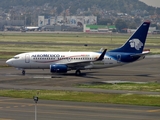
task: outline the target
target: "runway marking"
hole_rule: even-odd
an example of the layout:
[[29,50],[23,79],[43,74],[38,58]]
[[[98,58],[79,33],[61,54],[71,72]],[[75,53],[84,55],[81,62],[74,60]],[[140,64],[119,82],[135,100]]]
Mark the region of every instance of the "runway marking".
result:
[[[86,114],[84,115],[84,113],[76,113],[72,114],[69,112],[58,112],[54,111],[53,113],[53,111],[43,112],[38,111],[38,114],[47,114],[56,115],[54,114],[58,115],[56,114],[63,115],[67,115],[76,116],[74,117],[81,115],[86,116],[98,117],[101,116],[109,118],[122,118],[119,116],[112,116],[114,115],[109,116],[107,113],[107,115],[103,114],[98,114],[100,113],[96,114],[97,113],[90,114]],[[33,111],[31,110],[32,111],[25,110],[27,111],[17,110],[7,110],[7,113],[8,111],[13,112],[17,112],[21,113],[19,112],[28,113],[34,113],[34,109]],[[132,116],[127,115],[122,117],[125,119],[129,119],[133,117]],[[6,120],[10,120],[12,119],[8,119]],[[6,111],[6,110],[2,110],[5,111]]]
[[35,106],[32,104],[26,104],[31,107],[31,106]]
[[12,108],[9,106],[5,107],[8,108]]
[[33,76],[35,77],[30,77],[33,78],[51,78],[51,76]]
[[[84,110],[89,109],[102,110],[104,111],[105,109],[105,111],[109,110],[113,110],[120,111],[118,110],[122,111],[135,112],[142,112],[142,111],[146,113],[149,113],[160,112],[160,109],[150,110],[144,110],[146,111],[142,110],[133,109],[117,108],[106,107],[100,108],[102,107],[87,106],[70,105],[65,105],[49,104],[38,104],[38,106],[53,107],[69,108],[73,108],[74,109],[75,107],[81,109],[86,109]],[[25,107],[30,106],[28,107],[34,106],[34,102],[33,104],[31,103],[20,103],[8,101],[6,102],[0,101],[1,104],[14,105],[13,107],[8,106],[6,107],[0,107],[0,109],[5,108],[14,108]],[[49,111],[48,114],[51,114]],[[18,98],[17,100],[19,100]],[[11,111],[10,109],[9,111]]]
[[0,118],[0,120],[12,120],[14,119],[10,119]]
[[21,107],[25,107],[27,105],[21,105]]
[[[108,119],[112,118],[113,120],[113,118],[120,119],[120,118],[127,119],[131,119],[132,118],[133,120],[133,116],[131,115],[126,114],[124,115],[115,116],[112,114],[107,114],[101,113],[103,114],[99,113],[98,114],[94,112],[95,113],[91,113],[85,114],[82,112],[83,113],[79,112],[75,112],[74,114],[71,114],[71,112],[65,111],[61,112],[57,112],[57,111],[52,109],[52,110],[47,111],[43,112],[43,110],[41,111],[40,112],[38,108],[38,114],[43,114],[58,115],[63,115],[61,116],[66,115],[70,115],[72,117],[83,116],[81,115],[88,117],[86,116],[98,117],[99,119],[99,116],[104,117],[106,117]],[[26,113],[34,113],[34,110],[2,110],[8,112],[10,111],[11,113],[12,111],[15,112],[15,111],[21,113],[19,112]],[[158,119],[153,119],[156,120],[160,120]],[[143,110],[142,111],[143,113]]]
[[0,102],[12,100],[13,101],[14,100],[18,100],[23,99],[25,98],[3,98],[5,99],[1,99]]
[[155,109],[157,110],[148,110],[147,112],[153,113],[154,112],[160,112],[160,109]]
[[[135,111],[139,112],[140,111],[144,111],[142,110],[136,110],[130,109],[116,108],[109,108],[111,107],[107,108],[103,108],[88,106],[78,106],[74,105],[74,107],[76,107],[80,109],[88,109],[103,110],[117,110],[130,111],[130,112]],[[58,107],[69,108],[73,108],[73,105],[55,105],[51,104],[53,105],[49,104],[37,104],[38,106],[53,107]],[[9,102],[0,102],[0,103],[4,104],[3,103],[7,104],[22,105],[31,106],[29,107],[36,105],[33,103],[34,104],[26,103],[27,104],[23,103]]]
[[14,108],[17,108],[19,106],[14,106]]
[[[107,107],[100,108],[102,107],[98,108],[100,107],[85,106],[70,105],[59,105],[53,104],[55,105],[51,104],[53,105],[49,104],[37,104],[37,106],[53,107],[55,107],[67,108],[71,108],[75,109],[73,108],[86,109],[84,110],[88,109],[101,110],[103,111],[108,110],[113,110],[120,111],[118,110],[122,111],[135,112],[143,112],[141,111],[146,112],[155,112],[152,110],[144,110],[146,111],[142,110],[132,109],[118,108],[119,107],[115,108]],[[0,102],[0,103],[4,104],[2,103],[7,104],[15,104],[13,105],[17,104],[15,105],[21,105],[22,108],[23,104],[25,106],[29,106],[30,107],[36,105],[33,103],[34,104],[26,103],[27,104],[23,103],[9,102]],[[7,107],[5,108],[12,108],[9,106]],[[160,109],[158,110],[155,111],[160,111]]]
[[[149,110],[142,110],[144,109],[140,110],[127,108],[121,108],[115,107],[117,108],[105,107],[86,106],[72,105],[65,105],[49,104],[37,104],[37,106],[39,106],[44,107],[42,106],[50,107],[48,106],[53,107],[59,107],[63,109],[63,108],[67,109],[68,108],[73,108],[73,111],[76,107],[77,108],[81,110],[89,110],[87,109],[96,111],[99,110],[100,110],[104,111],[105,109],[106,113],[111,110],[118,111],[125,111],[129,113],[136,112],[136,113],[143,112],[141,113],[146,113],[150,111],[151,111],[151,109]],[[82,113],[80,112],[75,112],[77,113],[73,113],[75,114],[70,116],[75,117],[81,115],[88,116],[97,117],[101,116],[109,118],[119,118],[128,119],[132,118],[132,115],[126,115],[122,117],[118,116],[111,116],[108,114],[104,115],[106,114],[95,114],[95,111],[92,115],[92,113],[86,114],[84,115],[83,111]],[[38,114],[47,114],[56,115],[54,114],[63,115],[68,115],[72,112],[62,111],[56,111],[56,109],[52,109],[48,111],[43,111],[43,109],[41,110],[38,109]],[[15,103],[18,101],[12,101],[14,102],[8,101],[6,102],[0,102],[0,104],[7,104],[15,106],[17,105],[19,107],[25,105],[26,107],[29,106],[33,106],[36,104],[28,103]],[[17,112],[21,113],[19,112],[26,113],[34,113],[34,108],[33,110],[29,110],[21,109],[23,110],[11,109],[1,109],[1,111],[12,112]],[[10,120],[12,119],[7,119]],[[158,110],[160,110],[159,108]]]

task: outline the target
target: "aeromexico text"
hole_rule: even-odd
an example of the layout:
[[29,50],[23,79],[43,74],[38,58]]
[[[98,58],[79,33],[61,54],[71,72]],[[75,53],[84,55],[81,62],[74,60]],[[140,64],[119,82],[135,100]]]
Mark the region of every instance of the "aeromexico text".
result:
[[[60,54],[36,54],[31,56],[31,57],[35,58],[35,57],[39,57],[40,58],[40,57],[46,57],[46,58],[49,58],[49,57],[59,58],[59,57],[71,57],[71,56],[60,55]],[[74,55],[74,57],[81,56],[81,57],[90,57],[90,55],[89,54]],[[72,57],[73,57],[73,56]]]
[[61,57],[65,57],[65,55],[55,54],[37,54],[35,55],[30,56],[33,57],[58,57],[56,58]]

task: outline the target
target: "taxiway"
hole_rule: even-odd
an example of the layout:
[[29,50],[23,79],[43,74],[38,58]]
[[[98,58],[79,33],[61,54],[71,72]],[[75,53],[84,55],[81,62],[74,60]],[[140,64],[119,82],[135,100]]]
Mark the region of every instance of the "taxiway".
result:
[[[160,58],[154,58],[150,57],[140,61],[126,65],[107,69],[93,70],[88,70],[82,71],[83,75],[79,77],[74,75],[74,70],[65,75],[53,75],[49,73],[49,70],[26,70],[26,76],[21,75],[21,71],[11,67],[4,68],[0,68],[0,90],[7,89],[49,89],[81,91],[88,91],[88,89],[83,89],[75,88],[74,85],[79,84],[91,84],[99,82],[108,81],[122,81],[145,82],[160,82],[160,63],[159,65]],[[107,119],[112,120],[122,120],[126,119],[133,120],[160,120],[160,107],[141,106],[121,105],[116,104],[116,105],[109,104],[95,103],[73,102],[57,101],[53,101],[39,100],[37,107],[37,114],[38,120],[45,120],[43,119],[51,120],[55,119],[62,120],[82,120],[86,119],[89,120],[98,120],[96,119],[105,120]],[[24,99],[8,98],[0,97],[0,120],[25,120],[34,119],[34,101],[31,99]],[[90,89],[91,92],[99,92],[116,93],[120,92],[121,93],[134,92],[132,91],[121,91],[94,89]],[[160,94],[160,92],[142,92],[138,91],[138,92],[134,94]],[[1,60],[0,63],[1,65],[5,64],[5,60]]]

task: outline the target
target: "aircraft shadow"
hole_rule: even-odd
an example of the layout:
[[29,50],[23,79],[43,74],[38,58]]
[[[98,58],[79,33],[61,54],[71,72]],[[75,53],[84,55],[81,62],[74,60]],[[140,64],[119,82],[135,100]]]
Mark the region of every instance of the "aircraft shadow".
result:
[[77,76],[74,74],[76,73],[67,73],[62,75],[65,76],[70,76],[78,77],[87,78],[100,79],[100,78],[94,76],[96,75],[92,76],[94,75],[89,73],[93,73],[95,72],[91,72],[87,73],[89,72],[86,73],[81,73],[81,75]]
[[[149,74],[122,74],[124,73],[120,74],[116,74],[102,73],[98,73],[93,71],[91,72],[87,72],[83,73],[82,72],[80,76],[76,76],[75,73],[71,73],[59,74],[43,73],[26,73],[25,77],[26,76],[30,76],[34,78],[35,77],[39,76],[40,77],[45,77],[43,78],[51,76],[49,77],[53,78],[62,78],[67,76],[68,78],[69,76],[78,77],[86,78],[101,79],[98,77],[107,76],[105,77],[109,76],[111,77],[112,76],[118,76],[116,77],[120,76],[118,77],[132,76],[147,77],[151,77],[151,75]],[[21,74],[9,74],[6,76],[24,76]]]

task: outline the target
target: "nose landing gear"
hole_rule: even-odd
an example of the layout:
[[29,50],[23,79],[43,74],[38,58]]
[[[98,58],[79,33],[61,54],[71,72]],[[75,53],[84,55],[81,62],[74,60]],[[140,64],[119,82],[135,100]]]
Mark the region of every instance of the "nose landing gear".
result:
[[22,70],[22,75],[25,75],[25,70]]

